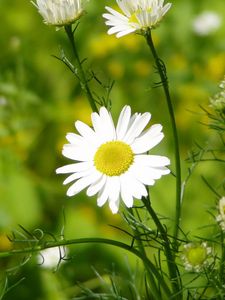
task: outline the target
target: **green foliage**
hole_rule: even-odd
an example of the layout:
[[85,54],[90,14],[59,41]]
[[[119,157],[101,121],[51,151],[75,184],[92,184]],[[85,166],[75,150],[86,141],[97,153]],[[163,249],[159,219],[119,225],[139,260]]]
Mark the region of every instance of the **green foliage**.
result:
[[[63,30],[57,31],[43,23],[35,8],[29,1],[0,0],[0,16],[2,25],[0,29],[0,237],[0,251],[11,251],[12,244],[6,237],[10,236],[17,247],[21,246],[11,234],[19,229],[19,239],[26,240],[21,249],[39,244],[39,235],[33,244],[29,239],[36,237],[36,228],[41,228],[48,236],[50,241],[65,239],[97,236],[124,240],[129,246],[132,240],[137,243],[141,236],[146,246],[155,250],[148,254],[156,263],[158,270],[164,253],[160,232],[153,227],[153,223],[141,208],[135,210],[134,215],[112,216],[107,207],[102,209],[96,208],[96,198],[88,199],[83,192],[70,200],[66,197],[61,177],[55,174],[56,168],[68,162],[60,157],[65,133],[74,131],[74,120],[90,121],[90,107],[76,77],[55,57],[62,58],[62,54],[73,63],[70,45]],[[196,15],[205,10],[212,10],[224,17],[224,1],[180,1],[176,0],[164,23],[152,35],[160,57],[165,58],[180,140],[180,145],[185,191],[183,201],[182,226],[184,232],[177,245],[194,240],[200,241],[204,238],[210,244],[216,243],[215,258],[200,274],[187,274],[183,268],[180,275],[184,283],[184,294],[187,299],[223,299],[225,293],[222,282],[225,255],[222,247],[224,237],[215,222],[218,201],[224,194],[224,116],[209,108],[209,100],[217,91],[217,83],[222,80],[225,73],[225,63],[224,26],[219,28],[217,32],[207,36],[197,36],[192,29],[192,21]],[[69,259],[62,261],[57,270],[44,269],[38,262],[39,253],[3,258],[0,262],[0,299],[36,300],[99,299],[151,299],[151,289],[146,282],[147,275],[142,268],[136,266],[136,257],[126,252],[103,245],[70,246]],[[158,149],[173,158],[173,145],[168,116],[164,114],[166,107],[161,88],[157,87],[158,77],[143,38],[135,34],[119,39],[107,35],[104,20],[100,17],[109,1],[98,3],[93,0],[88,3],[88,12],[81,20],[76,32],[77,45],[85,71],[98,101],[111,107],[113,115],[117,116],[123,105],[129,103],[135,111],[151,111],[154,123],[163,123],[166,139]],[[174,180],[172,176],[168,180],[163,179],[151,190],[152,205],[159,214],[159,220],[163,222],[170,238],[171,228],[167,228],[174,216]],[[132,228],[141,235],[132,235],[128,228]],[[128,263],[124,262],[124,255],[128,256]],[[140,223],[139,213],[144,221]]]

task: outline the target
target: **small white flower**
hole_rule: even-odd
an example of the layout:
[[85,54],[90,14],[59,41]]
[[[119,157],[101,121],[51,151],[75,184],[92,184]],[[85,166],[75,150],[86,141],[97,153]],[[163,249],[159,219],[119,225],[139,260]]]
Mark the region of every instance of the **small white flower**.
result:
[[193,29],[195,33],[199,35],[204,36],[208,35],[214,32],[220,27],[221,23],[221,18],[217,13],[209,11],[205,11],[196,17],[193,22]]
[[210,98],[210,107],[214,108],[213,109],[221,114],[224,114],[225,116],[225,78],[224,76],[224,80],[220,82],[219,86],[220,90],[219,92],[214,95],[214,96]]
[[57,169],[56,173],[72,173],[63,183],[66,184],[75,181],[67,192],[67,196],[72,196],[87,188],[87,195],[92,196],[97,194],[97,203],[100,207],[104,205],[108,199],[110,208],[116,214],[119,208],[120,198],[128,208],[133,206],[133,198],[140,199],[148,195],[145,185],[154,185],[156,179],[170,172],[166,166],[170,165],[170,161],[167,157],[155,155],[148,155],[147,152],[159,143],[163,139],[162,126],[157,124],[145,129],[152,116],[147,112],[143,114],[136,113],[131,117],[131,110],[130,106],[125,106],[121,111],[116,128],[115,127],[111,115],[105,107],[101,107],[99,113],[94,112],[91,116],[92,120],[93,128],[80,121],[75,121],[75,126],[79,134],[72,133],[68,133],[66,137],[70,144],[63,145],[63,155],[75,161],[75,163]]
[[3,96],[0,95],[0,106],[6,106],[8,104],[8,100]]
[[36,3],[32,2],[37,8],[39,12],[42,16],[44,20],[44,21],[47,25],[62,26],[68,25],[74,23],[83,14],[84,10],[83,6],[84,0],[36,0]]
[[52,247],[54,248],[49,248],[42,250],[39,254],[38,259],[38,263],[44,268],[51,269],[57,267],[58,264],[62,262],[65,257],[66,257],[67,251],[65,247]]
[[108,30],[108,34],[112,34],[116,33],[116,37],[121,37],[135,31],[140,30],[144,30],[155,28],[170,8],[172,4],[168,3],[163,7],[164,0],[116,0],[119,7],[122,13],[119,12],[107,6],[105,8],[110,13],[103,14],[103,18],[107,19],[106,24],[112,27]]
[[225,231],[225,197],[222,197],[219,201],[219,214],[216,218],[217,221],[220,225],[223,231]]
[[202,242],[201,244],[199,243],[189,243],[185,245],[184,246],[183,255],[182,253],[181,259],[183,260],[186,271],[193,272],[200,272],[203,268],[209,264],[209,257],[211,256],[212,252],[212,248],[208,246],[206,242]]

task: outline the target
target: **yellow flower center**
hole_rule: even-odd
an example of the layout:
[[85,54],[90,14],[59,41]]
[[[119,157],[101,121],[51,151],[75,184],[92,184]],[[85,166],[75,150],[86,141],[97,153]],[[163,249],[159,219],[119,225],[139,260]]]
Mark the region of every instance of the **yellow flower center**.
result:
[[129,18],[129,23],[138,23],[138,18],[137,20],[136,13],[138,12],[134,12]]
[[195,247],[188,249],[186,256],[189,262],[192,266],[202,265],[206,259],[207,257],[207,252],[205,248],[201,246],[196,246],[198,247]]
[[100,146],[95,154],[94,159],[94,164],[97,170],[104,174],[108,176],[118,176],[126,172],[134,161],[134,155],[130,146],[127,144],[121,141],[111,141],[105,143]]
[[140,8],[138,9],[132,14],[131,15],[129,18],[129,23],[139,23],[139,21],[137,17],[138,14],[142,13],[142,11],[144,11],[148,13],[151,12],[152,8],[150,7],[146,8],[148,9],[142,9]]

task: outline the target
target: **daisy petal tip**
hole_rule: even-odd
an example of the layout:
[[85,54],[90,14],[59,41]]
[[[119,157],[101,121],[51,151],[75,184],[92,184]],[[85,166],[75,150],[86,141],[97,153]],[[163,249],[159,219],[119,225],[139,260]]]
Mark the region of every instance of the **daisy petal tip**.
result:
[[133,206],[133,201],[131,202],[126,204],[127,209],[128,208],[132,208]]
[[167,166],[169,166],[171,163],[170,159],[167,157],[163,157],[164,161],[164,165]]
[[113,214],[119,213],[118,212],[119,207],[114,203],[110,202],[109,205],[110,208]]
[[171,173],[171,170],[168,168],[166,169],[164,174],[166,175]]
[[67,196],[71,197],[75,195],[74,193],[69,190],[68,190],[66,194]]
[[61,174],[61,171],[63,167],[60,167],[55,170],[56,174]]

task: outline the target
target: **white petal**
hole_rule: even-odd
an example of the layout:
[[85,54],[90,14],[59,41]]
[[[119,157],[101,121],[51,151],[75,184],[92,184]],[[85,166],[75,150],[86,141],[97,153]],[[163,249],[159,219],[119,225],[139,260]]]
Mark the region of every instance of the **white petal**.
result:
[[101,123],[101,133],[103,138],[107,141],[114,140],[115,138],[115,127],[112,118],[111,114],[108,111],[105,107],[101,107],[99,113],[100,113]]
[[68,133],[66,136],[67,139],[69,143],[73,144],[74,145],[78,145],[84,141],[84,138],[79,135],[78,135],[74,133]]
[[162,16],[164,16],[168,11],[171,7],[173,5],[171,3],[167,3],[162,9]]
[[82,163],[77,163],[64,166],[57,169],[56,168],[56,173],[59,174],[73,173],[87,170],[93,166],[93,163],[87,162],[80,162]]
[[133,122],[131,126],[128,130],[124,138],[124,141],[129,144],[131,144],[135,138],[139,136],[144,129],[148,123],[151,117],[150,113],[147,112],[141,115],[138,115]]
[[122,140],[127,130],[130,120],[131,114],[131,110],[130,106],[124,106],[124,107],[121,112],[118,120],[116,130],[117,138],[118,140]]
[[129,208],[132,203],[131,200],[131,196],[135,198],[140,199],[147,196],[147,191],[144,185],[140,181],[136,180],[135,176],[134,176],[130,170],[124,174],[120,176],[121,186],[121,195],[122,199]]
[[120,180],[118,176],[113,176],[109,178],[109,184],[110,188],[109,193],[109,201],[112,202],[117,202],[119,198],[120,190]]
[[134,1],[127,0],[123,0],[121,1],[117,1],[118,5],[123,12],[124,12],[126,16],[130,17],[133,13],[134,12],[137,10],[137,1],[133,0]]
[[102,189],[99,191],[97,201],[97,205],[101,207],[102,206],[103,206],[108,199],[109,195],[109,190],[110,186],[108,181],[108,177],[106,177],[106,180],[105,185],[103,185]]
[[118,38],[119,38],[135,31],[136,31],[136,28],[131,28],[120,32],[115,36]]
[[106,175],[102,175],[99,179],[99,180],[90,185],[87,190],[87,195],[90,197],[96,194],[102,189],[105,184],[106,180]]
[[96,135],[99,141],[103,142],[102,143],[107,141],[114,140],[115,138],[115,129],[111,114],[109,113],[105,107],[101,107],[99,112],[99,116],[97,113],[92,113],[92,121],[94,129],[96,133]]
[[135,162],[142,165],[142,166],[157,167],[167,166],[170,165],[170,161],[167,157],[163,156],[153,155],[136,155],[134,159]]
[[95,168],[93,167],[85,171],[79,172],[75,172],[77,173],[72,174],[64,180],[63,184],[65,185],[72,182],[73,181],[82,177],[86,177],[95,171]]
[[111,13],[112,14],[105,13],[107,14],[103,14],[103,16],[104,18],[109,19],[113,16],[114,16],[119,19],[121,19],[125,21],[126,21],[129,19],[122,14],[118,12],[110,7],[107,6],[105,7],[107,11]]
[[120,181],[121,179],[121,197],[126,206],[129,208],[133,206],[133,196],[132,192],[130,188],[130,183],[126,178],[121,176]]
[[159,124],[155,124],[145,131],[138,137],[134,140],[131,146],[132,149],[135,154],[142,153],[144,153],[148,151],[158,144],[163,139],[164,135],[161,131],[162,130],[162,126]]
[[109,202],[109,206],[113,214],[116,214],[118,212],[119,208],[119,200],[118,198],[116,202],[112,201]]
[[169,173],[170,171],[165,167],[149,167],[140,165],[136,163],[135,165],[135,163],[130,167],[129,171],[136,179],[146,185],[154,185],[156,179],[162,178],[160,177],[163,175],[165,175]]
[[80,161],[92,161],[95,153],[97,149],[94,144],[92,147],[90,147],[90,144],[81,144],[79,148],[79,146],[72,145],[70,144],[66,144],[63,148],[62,153],[64,156],[70,159]]
[[96,135],[92,128],[91,128],[86,124],[80,121],[76,121],[75,124],[75,126],[77,130],[81,135],[82,136],[87,139],[90,140],[95,140],[95,137]]
[[103,206],[108,199],[109,201],[109,206],[111,210],[113,213],[117,213],[119,206],[119,201],[120,187],[120,183],[119,178],[115,176],[116,177],[107,177],[105,185],[103,187],[99,193],[98,196],[97,202],[98,206]]
[[72,174],[64,180],[63,184],[65,185],[72,182],[73,181],[82,177],[83,177],[81,172],[77,173],[74,173]]
[[90,175],[82,178],[78,180],[68,189],[67,194],[69,196],[73,196],[75,195],[84,189],[91,184],[95,182],[100,178],[101,175],[102,174],[96,171]]

